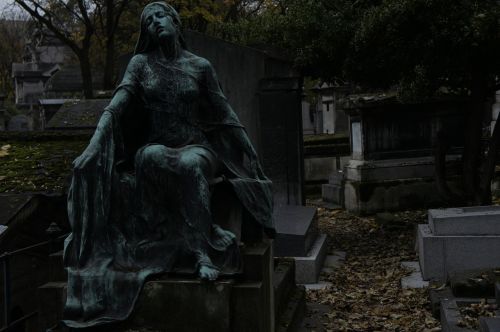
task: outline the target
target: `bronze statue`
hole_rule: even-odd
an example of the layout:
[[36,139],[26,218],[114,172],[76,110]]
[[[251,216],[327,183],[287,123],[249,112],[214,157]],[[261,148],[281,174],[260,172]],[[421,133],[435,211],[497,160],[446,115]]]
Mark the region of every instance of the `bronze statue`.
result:
[[74,173],[68,197],[68,211],[72,232],[65,244],[65,264],[68,271],[68,294],[64,322],[71,327],[87,327],[127,319],[147,276],[173,272],[197,274],[201,279],[215,280],[220,274],[233,274],[241,271],[239,248],[236,233],[223,228],[214,215],[213,202],[214,189],[220,181],[241,206],[245,218],[273,237],[271,182],[263,173],[256,154],[243,127],[224,96],[213,68],[207,60],[188,52],[182,35],[180,17],[173,7],[163,2],[154,2],[145,7],[141,17],[141,31],[134,55],[130,61],[123,79],[102,116],[88,147],[74,162]]

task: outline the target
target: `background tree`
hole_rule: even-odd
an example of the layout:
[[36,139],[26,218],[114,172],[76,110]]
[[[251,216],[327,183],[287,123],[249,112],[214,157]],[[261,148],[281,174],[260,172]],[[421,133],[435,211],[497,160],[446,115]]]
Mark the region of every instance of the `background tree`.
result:
[[31,18],[45,27],[53,33],[57,38],[71,49],[78,59],[80,66],[83,84],[83,93],[86,98],[93,98],[92,76],[90,58],[90,51],[92,38],[95,32],[95,17],[90,16],[90,12],[93,7],[91,1],[87,0],[14,0],[17,4],[29,14]]
[[25,36],[28,26],[25,15],[24,17],[21,13],[17,13],[13,11],[5,11],[0,19],[0,90],[8,95],[13,94],[12,77],[12,63],[17,61],[23,56],[25,45]]
[[[482,146],[483,118],[494,91],[499,89],[498,80],[500,73],[500,10],[496,1],[455,0],[383,0],[379,1],[353,0],[275,0],[268,3],[263,12],[258,15],[226,27],[230,39],[251,43],[270,43],[285,49],[305,75],[309,75],[327,80],[342,78],[367,91],[375,89],[397,89],[400,101],[424,100],[437,97],[443,93],[470,98],[472,107],[466,115],[466,129],[464,135],[463,170],[464,188],[461,196],[468,204],[485,204],[491,200],[490,185],[494,172],[500,136],[500,128],[496,127],[486,147]],[[442,152],[438,159],[444,160],[445,147],[444,135],[439,135],[438,150]],[[449,192],[441,172],[440,182],[444,193]],[[244,41],[237,36],[251,36]]]

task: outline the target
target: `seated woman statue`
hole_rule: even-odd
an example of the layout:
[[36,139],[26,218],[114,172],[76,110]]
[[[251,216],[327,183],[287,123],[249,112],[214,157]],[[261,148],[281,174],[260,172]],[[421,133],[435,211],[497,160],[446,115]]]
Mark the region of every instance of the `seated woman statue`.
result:
[[207,60],[188,52],[182,35],[179,15],[171,6],[161,2],[154,2],[145,7],[141,17],[141,32],[134,54],[114,95],[99,121],[97,129],[85,151],[74,162],[74,171],[68,198],[68,211],[72,232],[65,242],[64,260],[68,273],[68,289],[64,324],[74,328],[88,327],[126,319],[131,312],[146,278],[153,275],[178,272],[192,273],[203,279],[214,280],[220,276],[241,272],[239,246],[235,232],[223,228],[213,215],[213,201],[214,183],[222,181],[251,224],[259,227],[273,237],[271,181],[263,174],[256,154],[243,127],[222,92],[213,68]]

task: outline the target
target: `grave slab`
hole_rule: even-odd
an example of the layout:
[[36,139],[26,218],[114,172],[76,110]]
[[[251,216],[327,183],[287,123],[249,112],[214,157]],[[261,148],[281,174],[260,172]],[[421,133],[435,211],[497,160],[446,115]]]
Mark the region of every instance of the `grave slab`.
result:
[[464,271],[474,269],[481,269],[494,268],[498,267],[500,260],[500,236],[444,236],[434,235],[428,225],[419,225],[417,238],[419,258],[421,268],[424,280],[436,280],[445,281],[449,273]]
[[468,207],[441,209],[431,209],[428,214],[429,226],[434,235],[500,235],[500,206],[480,206],[478,207]]

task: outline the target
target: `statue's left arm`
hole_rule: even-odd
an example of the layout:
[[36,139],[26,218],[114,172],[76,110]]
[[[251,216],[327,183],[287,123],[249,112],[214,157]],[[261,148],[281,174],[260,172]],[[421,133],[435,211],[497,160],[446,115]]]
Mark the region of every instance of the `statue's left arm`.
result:
[[210,63],[207,61],[204,67],[205,81],[210,105],[216,114],[217,121],[223,125],[235,128],[228,131],[232,137],[232,139],[237,145],[246,155],[250,162],[251,171],[255,177],[264,177],[258,158],[257,154],[244,128],[235,112],[234,112],[227,99],[223,93],[215,71]]

